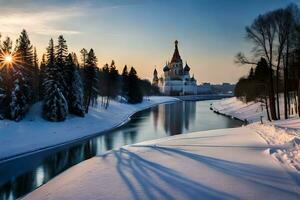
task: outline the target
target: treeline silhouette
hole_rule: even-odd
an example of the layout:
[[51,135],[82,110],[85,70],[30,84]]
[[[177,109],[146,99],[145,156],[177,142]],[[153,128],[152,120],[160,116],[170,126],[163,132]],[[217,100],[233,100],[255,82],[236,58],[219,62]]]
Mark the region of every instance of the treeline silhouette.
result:
[[251,59],[247,58],[242,52],[238,53],[235,61],[240,64],[247,64],[252,65],[248,76],[241,78],[238,82],[235,89],[235,95],[239,98],[245,101],[261,101],[266,108],[269,121],[280,119],[281,115],[280,106],[280,94],[283,93],[283,101],[284,118],[286,119],[291,115],[290,106],[296,97],[297,101],[298,113],[300,117],[300,76],[299,72],[300,66],[300,11],[296,4],[291,4],[284,8],[278,9],[262,14],[255,18],[251,25],[246,27],[246,38],[253,46]]
[[128,103],[139,103],[143,101],[143,96],[147,96],[159,93],[159,89],[151,85],[150,81],[140,79],[134,67],[129,69],[125,66],[121,75],[118,71],[114,61],[99,68],[97,64],[97,58],[93,49],[87,50],[83,48],[80,52],[80,62],[76,54],[68,51],[68,47],[66,41],[61,34],[58,38],[56,46],[51,38],[48,47],[39,64],[36,50],[30,42],[27,32],[23,30],[13,46],[12,40],[7,36],[0,44],[0,119],[9,119],[19,121],[23,119],[32,105],[39,101],[42,101],[42,114],[45,119],[51,121],[64,121],[69,113],[82,117],[89,112],[89,107],[97,105],[99,103],[107,110],[111,99],[116,99]]

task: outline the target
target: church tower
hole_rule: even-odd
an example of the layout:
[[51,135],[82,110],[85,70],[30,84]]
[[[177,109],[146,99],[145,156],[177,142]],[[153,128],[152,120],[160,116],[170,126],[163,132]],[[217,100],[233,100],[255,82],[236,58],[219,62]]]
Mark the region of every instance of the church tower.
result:
[[153,84],[160,83],[162,93],[169,95],[179,96],[180,95],[192,95],[197,94],[197,80],[193,77],[190,76],[190,70],[191,70],[190,66],[186,63],[184,67],[179,51],[178,45],[178,41],[176,39],[175,41],[175,47],[173,55],[170,62],[167,62],[165,66],[163,67],[164,79],[158,79],[157,77],[157,73],[156,69],[154,70],[153,79]]
[[155,69],[153,73],[153,79],[152,83],[154,86],[158,86],[159,81],[158,74],[156,68]]
[[179,41],[175,40],[175,49],[172,57],[171,62],[169,65],[170,72],[169,73],[171,79],[176,80],[181,80],[183,75],[183,65],[181,57],[179,53],[178,46],[178,42]]

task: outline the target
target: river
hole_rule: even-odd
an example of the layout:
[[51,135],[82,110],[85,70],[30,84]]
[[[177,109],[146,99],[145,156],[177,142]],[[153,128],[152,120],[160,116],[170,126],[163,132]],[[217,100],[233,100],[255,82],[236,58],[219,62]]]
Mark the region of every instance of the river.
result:
[[88,139],[71,144],[58,147],[45,151],[37,152],[33,154],[0,163],[0,200],[15,199],[26,194],[47,182],[60,173],[78,163],[97,155],[100,155],[110,150],[126,145],[178,134],[183,134],[191,132],[225,128],[231,128],[241,126],[243,122],[213,113],[209,108],[212,101],[186,101],[159,105],[155,107],[139,112],[132,116],[130,121],[122,126],[114,130],[105,133],[101,133]]

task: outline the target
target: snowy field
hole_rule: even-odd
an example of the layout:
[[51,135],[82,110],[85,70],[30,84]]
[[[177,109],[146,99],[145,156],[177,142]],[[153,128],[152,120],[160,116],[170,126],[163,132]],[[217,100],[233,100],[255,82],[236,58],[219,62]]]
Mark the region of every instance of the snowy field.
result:
[[246,127],[216,130],[179,135],[129,146],[109,152],[102,156],[94,157],[71,168],[23,198],[30,200],[65,200],[124,199],[250,199],[300,199],[299,175],[296,171],[286,168],[279,162],[269,156],[269,151],[278,147],[267,143],[258,135],[254,129]]
[[[269,152],[271,155],[281,162],[290,167],[296,169],[300,172],[300,118],[296,116],[286,120],[281,120],[270,122],[266,121],[267,118],[265,110],[262,110],[260,103],[251,102],[246,104],[240,101],[234,97],[217,102],[213,104],[213,109],[218,112],[223,114],[243,120],[246,120],[251,123],[248,127],[256,131],[261,137],[265,139],[268,144],[273,145],[279,145],[281,148],[271,148]],[[264,124],[260,124],[260,116],[264,116],[263,118]],[[279,106],[282,108],[283,106]]]
[[127,121],[131,115],[138,111],[142,110],[161,103],[165,103],[177,101],[178,99],[170,97],[150,97],[149,99],[145,99],[142,103],[133,105],[129,104],[125,104],[113,101],[111,103],[107,110],[106,110],[100,106],[91,107],[89,113],[83,118],[73,116],[69,116],[65,122],[51,122],[44,120],[41,116],[41,104],[39,103],[34,105],[24,120],[17,122],[6,120],[0,120],[0,160],[21,154],[27,153],[56,145],[65,143],[101,132],[118,126]]

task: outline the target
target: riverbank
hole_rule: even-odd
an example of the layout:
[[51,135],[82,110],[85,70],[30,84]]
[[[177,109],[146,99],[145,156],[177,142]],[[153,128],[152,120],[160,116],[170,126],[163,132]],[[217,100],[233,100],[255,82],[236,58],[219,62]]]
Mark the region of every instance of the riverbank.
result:
[[[280,145],[281,148],[270,149],[269,154],[285,165],[293,169],[300,171],[300,119],[298,116],[294,116],[289,119],[286,119],[274,121],[271,122],[267,121],[267,115],[265,109],[261,109],[261,103],[257,102],[253,102],[245,103],[234,97],[233,98],[227,99],[217,102],[212,105],[214,112],[245,121],[249,123],[248,127],[256,131],[268,144],[275,145]],[[260,121],[262,116],[263,123],[262,125]]]
[[248,123],[252,123],[260,121],[261,117],[262,117],[265,122],[267,119],[267,115],[265,109],[262,109],[261,103],[259,102],[253,102],[245,103],[239,100],[235,97],[231,97],[233,98],[224,99],[220,101],[214,103],[211,107],[214,112],[231,117],[244,121],[247,121]]
[[7,120],[0,120],[0,162],[17,156],[28,154],[41,150],[54,147],[82,139],[111,129],[120,126],[129,120],[130,116],[137,112],[162,103],[168,103],[178,101],[178,99],[171,97],[151,97],[138,104],[126,104],[113,101],[110,104],[107,110],[106,110],[99,105],[95,107],[91,107],[89,113],[83,118],[73,116],[69,116],[65,122],[51,122],[44,120],[41,116],[41,104],[35,104],[31,109],[25,119],[20,122],[16,122]]
[[131,199],[193,199],[197,198],[204,199],[299,199],[300,194],[299,183],[299,174],[285,167],[270,157],[268,152],[272,149],[281,147],[268,144],[258,135],[254,129],[247,127],[226,129],[198,132],[174,136],[124,147],[118,150],[112,151],[102,156],[98,156],[81,163],[64,172],[28,195],[23,198],[32,200],[71,199]]

